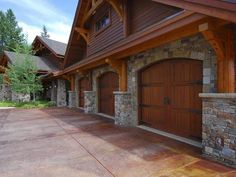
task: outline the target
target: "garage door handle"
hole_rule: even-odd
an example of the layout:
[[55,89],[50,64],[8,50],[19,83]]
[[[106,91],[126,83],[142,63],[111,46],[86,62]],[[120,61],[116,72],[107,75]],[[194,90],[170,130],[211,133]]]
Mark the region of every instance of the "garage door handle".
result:
[[171,102],[169,97],[164,97],[163,102],[164,105],[170,105],[170,101]]

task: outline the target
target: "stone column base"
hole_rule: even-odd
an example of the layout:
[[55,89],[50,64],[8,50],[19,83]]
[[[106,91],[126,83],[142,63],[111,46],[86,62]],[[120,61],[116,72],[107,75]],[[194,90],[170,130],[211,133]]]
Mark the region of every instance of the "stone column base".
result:
[[96,112],[96,91],[84,91],[84,101],[85,99],[84,106],[84,112],[88,114],[95,114]]
[[73,108],[76,107],[76,96],[77,92],[75,91],[68,91],[69,95],[68,106],[69,108]]
[[202,123],[203,121],[202,130],[202,136],[203,154],[206,156],[231,166],[236,167],[236,94],[208,94],[206,93],[199,96],[203,98],[203,112]]
[[63,107],[67,106],[66,99],[66,91],[65,80],[58,79],[57,82],[57,107]]
[[115,124],[122,126],[128,127],[136,125],[132,118],[131,111],[132,113],[131,97],[131,93],[125,92],[114,92],[115,98]]

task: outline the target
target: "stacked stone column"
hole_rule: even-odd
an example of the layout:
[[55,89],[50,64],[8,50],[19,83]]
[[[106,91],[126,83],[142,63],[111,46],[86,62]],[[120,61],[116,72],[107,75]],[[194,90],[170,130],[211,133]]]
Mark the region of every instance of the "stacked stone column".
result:
[[131,126],[135,126],[133,125],[132,116],[131,118],[132,114],[131,115],[132,111],[131,98],[131,93],[127,92],[114,92],[115,100],[115,124],[122,126],[127,126],[125,127]]
[[66,99],[66,89],[65,80],[58,79],[57,82],[57,107],[62,107],[67,106]]
[[69,98],[68,103],[69,101],[68,106],[69,108],[73,108],[76,107],[76,98],[77,92],[75,91],[69,91]]
[[205,93],[200,95],[203,99],[203,115],[202,119],[203,123],[202,137],[203,153],[204,155],[222,162],[223,163],[236,167],[236,94]]
[[96,102],[97,104],[96,95],[96,91],[84,91],[84,97],[85,101],[84,106],[84,112],[88,114],[95,114],[96,112]]

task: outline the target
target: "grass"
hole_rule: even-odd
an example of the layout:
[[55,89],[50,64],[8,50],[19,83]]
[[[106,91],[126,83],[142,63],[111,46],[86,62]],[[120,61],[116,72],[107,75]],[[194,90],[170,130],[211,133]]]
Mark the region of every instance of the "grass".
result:
[[48,101],[43,101],[27,102],[23,102],[17,103],[19,102],[6,101],[2,101],[4,102],[0,102],[0,107],[13,107],[26,109],[41,108],[45,108],[53,106],[53,103]]

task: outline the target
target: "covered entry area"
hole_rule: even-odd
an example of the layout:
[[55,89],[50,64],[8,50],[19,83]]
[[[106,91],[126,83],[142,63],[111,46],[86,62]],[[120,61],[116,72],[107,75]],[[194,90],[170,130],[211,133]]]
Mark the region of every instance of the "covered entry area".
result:
[[202,61],[198,60],[186,59],[178,58],[180,59],[170,59],[155,63],[146,67],[139,72],[139,120],[141,124],[180,136],[199,141],[201,140],[202,126],[202,117],[201,113],[202,105],[198,94],[202,92],[202,80],[203,76],[202,71],[203,70]]
[[103,74],[98,78],[98,85],[99,91],[98,89],[99,97],[99,113],[105,114],[110,116],[114,116],[115,112],[114,104],[114,96],[113,92],[119,90],[119,77],[117,73],[113,72],[107,72]]

